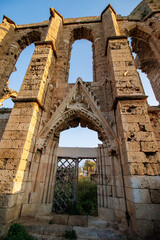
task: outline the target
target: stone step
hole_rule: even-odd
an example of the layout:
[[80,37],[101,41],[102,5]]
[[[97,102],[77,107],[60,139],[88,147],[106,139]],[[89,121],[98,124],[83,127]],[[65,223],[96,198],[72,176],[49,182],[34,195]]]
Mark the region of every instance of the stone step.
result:
[[106,229],[101,229],[97,228],[92,225],[91,227],[83,227],[71,226],[52,224],[48,224],[40,222],[31,221],[29,222],[25,222],[21,223],[25,228],[27,232],[35,238],[35,240],[43,240],[47,239],[48,240],[52,240],[56,239],[58,240],[62,240],[66,239],[63,236],[66,230],[75,230],[78,237],[78,240],[101,240],[99,239],[106,240],[127,240],[127,237],[122,233],[119,230],[110,228]]
[[47,223],[51,222],[54,224],[64,225],[73,226],[78,226],[91,228],[102,229],[111,228],[115,229],[119,229],[120,225],[117,224],[119,223],[113,222],[109,222],[105,220],[99,219],[98,217],[94,216],[75,215],[61,214],[51,214],[49,215],[36,215],[35,217],[35,221],[40,222]]
[[95,239],[112,240],[127,240],[126,236],[122,236],[122,232],[121,234],[120,232],[113,229],[94,229],[78,227],[74,227],[73,228],[76,232],[79,240],[80,239]]

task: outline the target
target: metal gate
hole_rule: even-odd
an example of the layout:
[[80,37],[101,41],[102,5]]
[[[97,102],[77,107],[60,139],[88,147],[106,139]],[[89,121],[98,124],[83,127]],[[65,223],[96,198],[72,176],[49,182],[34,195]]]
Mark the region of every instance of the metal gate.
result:
[[57,213],[66,213],[68,209],[74,202],[76,203],[78,195],[78,171],[79,159],[70,159],[58,158],[57,170],[56,177],[56,182],[54,196],[53,207],[53,211]]

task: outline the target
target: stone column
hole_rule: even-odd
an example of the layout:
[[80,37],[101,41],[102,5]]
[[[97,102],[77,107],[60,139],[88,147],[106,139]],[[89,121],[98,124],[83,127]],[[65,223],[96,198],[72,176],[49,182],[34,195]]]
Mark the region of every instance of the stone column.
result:
[[104,9],[104,10],[101,15],[102,21],[103,30],[105,39],[107,39],[107,37],[111,36],[115,36],[120,35],[120,32],[116,17],[116,13],[115,11],[110,4]]
[[[52,211],[53,200],[54,188],[56,178],[57,156],[57,150],[58,144],[54,141],[51,138],[48,143],[46,148],[42,152],[38,149],[35,155],[34,160],[31,165],[31,168],[29,177],[28,181],[30,181],[32,188],[29,194],[29,198],[27,198],[25,203],[23,204],[21,216],[24,217],[35,217],[36,214],[50,214]],[[39,155],[39,157],[36,156]]]
[[160,207],[159,190],[158,190],[160,181],[159,170],[159,155],[156,141],[148,114],[148,107],[142,86],[127,40],[121,36],[117,38],[112,38],[108,39],[107,54],[110,72],[111,73],[110,78],[112,82],[114,104],[117,126],[117,130],[120,147],[124,184],[125,182],[125,193],[127,200],[127,210],[128,212],[127,217],[130,225],[133,231],[140,236],[154,236],[157,228],[157,224],[160,219],[159,211]]
[[[1,179],[0,188],[0,235],[4,235],[6,224],[20,217],[22,205],[29,197],[29,194],[32,190],[33,186],[30,182],[28,177],[32,168],[31,168],[37,135],[39,128],[41,117],[45,102],[45,96],[47,89],[48,82],[47,81],[47,77],[49,73],[51,65],[53,64],[55,57],[51,42],[42,42],[36,44],[36,47],[22,85],[18,96],[15,100],[15,105],[13,109],[0,143],[0,181]],[[35,162],[35,172],[37,165]],[[28,193],[26,197],[26,189]]]
[[121,168],[119,156],[116,152],[117,151],[111,151],[104,145],[100,145],[98,148],[98,165],[101,165],[102,172],[101,173],[101,183],[98,184],[98,188],[102,190],[100,191],[99,189],[100,195],[100,199],[104,200],[98,203],[103,203],[103,205],[99,205],[98,209],[99,217],[108,221],[115,221],[121,223],[126,223],[125,218],[125,214],[126,210],[124,194],[124,184],[123,184]]
[[3,101],[12,95],[11,91],[8,87],[8,79],[10,75],[10,74],[13,70],[17,57],[17,53],[19,50],[16,45],[16,44],[11,43],[13,40],[15,33],[16,24],[10,19],[8,17],[4,16],[2,24],[0,24],[0,106],[3,102]]

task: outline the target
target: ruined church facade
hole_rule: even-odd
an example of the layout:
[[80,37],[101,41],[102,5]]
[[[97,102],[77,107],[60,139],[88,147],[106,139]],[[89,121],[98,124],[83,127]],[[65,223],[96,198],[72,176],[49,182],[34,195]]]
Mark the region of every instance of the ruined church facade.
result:
[[[5,15],[1,24],[0,33],[0,104],[9,97],[13,97],[14,105],[12,111],[3,108],[0,113],[0,237],[5,234],[9,225],[22,217],[34,217],[38,215],[49,215],[52,211],[56,173],[58,144],[60,133],[68,128],[80,125],[96,131],[103,144],[98,146],[97,150],[98,188],[98,218],[126,225],[128,230],[141,237],[152,236],[160,231],[160,169],[159,164],[160,158],[159,154],[160,146],[160,107],[149,107],[136,66],[148,75],[157,100],[160,102],[160,17],[160,5],[159,0],[152,1],[148,0],[143,0],[132,12],[129,16],[125,17],[117,14],[109,4],[99,17],[92,17],[64,19],[55,9],[50,8],[50,19],[39,24],[17,25]],[[92,42],[93,60],[93,82],[83,82],[82,78],[78,78],[75,84],[68,84],[69,67],[72,45],[75,40],[85,39]],[[14,71],[16,62],[23,49],[32,43],[36,44],[35,49],[19,92],[9,89],[8,84],[9,75]],[[127,38],[131,37],[133,50],[137,55],[135,62]]]

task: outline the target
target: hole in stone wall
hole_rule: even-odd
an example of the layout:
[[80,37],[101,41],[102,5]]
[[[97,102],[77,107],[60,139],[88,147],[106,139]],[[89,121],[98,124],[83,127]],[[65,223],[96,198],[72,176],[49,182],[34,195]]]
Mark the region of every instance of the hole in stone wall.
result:
[[92,54],[92,44],[90,41],[82,39],[83,40],[78,40],[73,43],[72,47],[70,63],[69,78],[68,83],[75,83],[78,77],[81,77],[84,82],[92,82],[93,80]]
[[[149,105],[154,106],[152,105],[157,106],[159,105],[158,101],[157,101],[151,85],[149,80],[146,74],[139,69],[137,69],[138,72],[141,79],[142,84],[145,92],[146,96],[148,96],[147,100]],[[132,51],[131,41],[131,37],[129,38],[128,39],[131,50]],[[133,58],[135,59],[137,55],[136,53],[132,52]]]
[[[33,53],[36,45],[32,44],[28,46],[23,50],[18,59],[15,66],[15,71],[10,75],[9,82],[9,88],[14,90],[18,92],[19,92],[21,86],[26,72],[31,59]],[[1,108],[12,108],[14,104],[10,97],[9,99],[5,100],[2,105]]]

